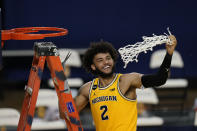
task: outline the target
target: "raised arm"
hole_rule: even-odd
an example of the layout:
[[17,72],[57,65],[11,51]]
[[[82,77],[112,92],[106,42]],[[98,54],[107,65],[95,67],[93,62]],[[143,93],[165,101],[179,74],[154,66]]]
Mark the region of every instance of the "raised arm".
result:
[[175,36],[172,35],[168,37],[171,39],[172,44],[171,45],[167,43],[166,44],[166,54],[164,59],[159,69],[159,71],[155,74],[148,75],[144,75],[142,76],[141,81],[144,87],[152,87],[164,85],[167,80],[169,71],[171,64],[172,56],[174,51],[177,44],[177,40],[176,40]]
[[170,67],[171,63],[172,56],[174,51],[177,44],[177,40],[176,40],[175,36],[172,35],[168,37],[172,40],[172,44],[170,46],[167,42],[166,45],[166,54],[164,59],[157,73],[153,74],[149,74],[145,75],[137,73],[124,74],[122,77],[123,79],[121,80],[126,81],[122,83],[124,83],[124,87],[133,88],[139,88],[143,85],[145,87],[153,87],[160,86],[164,84],[165,84],[166,80],[167,80]]

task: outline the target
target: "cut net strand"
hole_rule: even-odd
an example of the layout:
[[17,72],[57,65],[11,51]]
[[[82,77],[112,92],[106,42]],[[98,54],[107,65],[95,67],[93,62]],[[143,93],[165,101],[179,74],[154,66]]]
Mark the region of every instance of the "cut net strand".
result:
[[169,34],[164,33],[164,35],[158,35],[160,36],[153,34],[153,36],[151,37],[144,36],[142,37],[143,41],[142,42],[138,42],[132,45],[129,44],[124,47],[118,49],[119,54],[120,52],[121,58],[123,61],[125,65],[124,64],[124,68],[126,68],[128,63],[131,62],[135,61],[138,62],[138,58],[137,60],[139,53],[143,52],[146,53],[147,53],[148,50],[152,51],[154,46],[160,45],[164,43],[172,44],[171,43],[171,42],[169,38],[169,35],[171,35],[171,33],[168,27],[167,30]]

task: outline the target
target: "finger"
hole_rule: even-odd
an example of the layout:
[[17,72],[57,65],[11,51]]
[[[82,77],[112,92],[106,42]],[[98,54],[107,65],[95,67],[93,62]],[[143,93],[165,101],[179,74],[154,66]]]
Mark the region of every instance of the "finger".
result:
[[169,36],[172,46],[173,45],[177,43],[177,41],[174,35],[170,35],[172,36]]

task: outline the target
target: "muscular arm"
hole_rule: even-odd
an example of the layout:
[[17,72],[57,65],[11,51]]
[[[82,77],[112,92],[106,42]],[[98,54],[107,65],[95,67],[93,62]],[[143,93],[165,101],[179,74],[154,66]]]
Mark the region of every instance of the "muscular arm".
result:
[[170,67],[173,53],[177,44],[177,40],[176,40],[175,36],[172,35],[170,36],[169,37],[172,43],[172,45],[166,44],[166,55],[159,69],[159,71],[155,74],[147,75],[143,75],[141,79],[142,83],[144,87],[151,87],[160,86],[164,84],[165,84],[166,80],[167,80]]
[[143,75],[138,73],[132,73],[123,75],[122,79],[123,79],[124,82],[123,83],[124,86],[130,88],[139,88],[143,85],[145,87],[151,87],[163,85],[166,81],[168,77],[168,74],[171,63],[172,55],[174,51],[177,44],[176,38],[172,35],[168,37],[171,39],[172,43],[172,45],[166,44],[166,55],[161,66],[160,67],[158,72],[154,74]]
[[[74,99],[77,110],[79,112],[87,105],[88,101],[89,94],[89,90],[91,83],[92,82],[89,82],[85,84],[80,88],[78,95],[74,98],[76,99]],[[59,106],[60,118],[64,119],[62,118],[64,118],[64,114],[61,110],[60,105]]]
[[145,87],[152,87],[159,86],[165,84],[166,81],[168,77],[169,67],[170,69],[171,60],[172,56],[167,53],[162,64],[159,69],[158,72],[157,72],[153,74],[149,74],[143,75],[144,74],[134,73],[126,74],[121,78],[123,78],[125,82],[123,83],[127,83],[129,84],[125,87],[134,88],[139,88],[143,85]]
[[170,67],[171,63],[172,55],[169,55],[167,52],[166,55],[161,66],[160,67],[158,72],[154,74],[144,75],[142,76],[141,80],[144,87],[151,87],[160,86],[164,84],[165,84],[166,80],[167,80]]
[[89,91],[91,84],[91,82],[89,82],[85,84],[80,88],[78,95],[75,97],[74,101],[75,99],[75,104],[78,111],[79,112],[88,104],[89,96]]

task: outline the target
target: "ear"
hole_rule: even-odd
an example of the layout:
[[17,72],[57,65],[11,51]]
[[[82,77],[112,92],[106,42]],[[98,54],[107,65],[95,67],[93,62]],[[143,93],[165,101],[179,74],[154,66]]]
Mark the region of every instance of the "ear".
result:
[[91,68],[92,70],[96,70],[96,68],[94,64],[91,64]]

